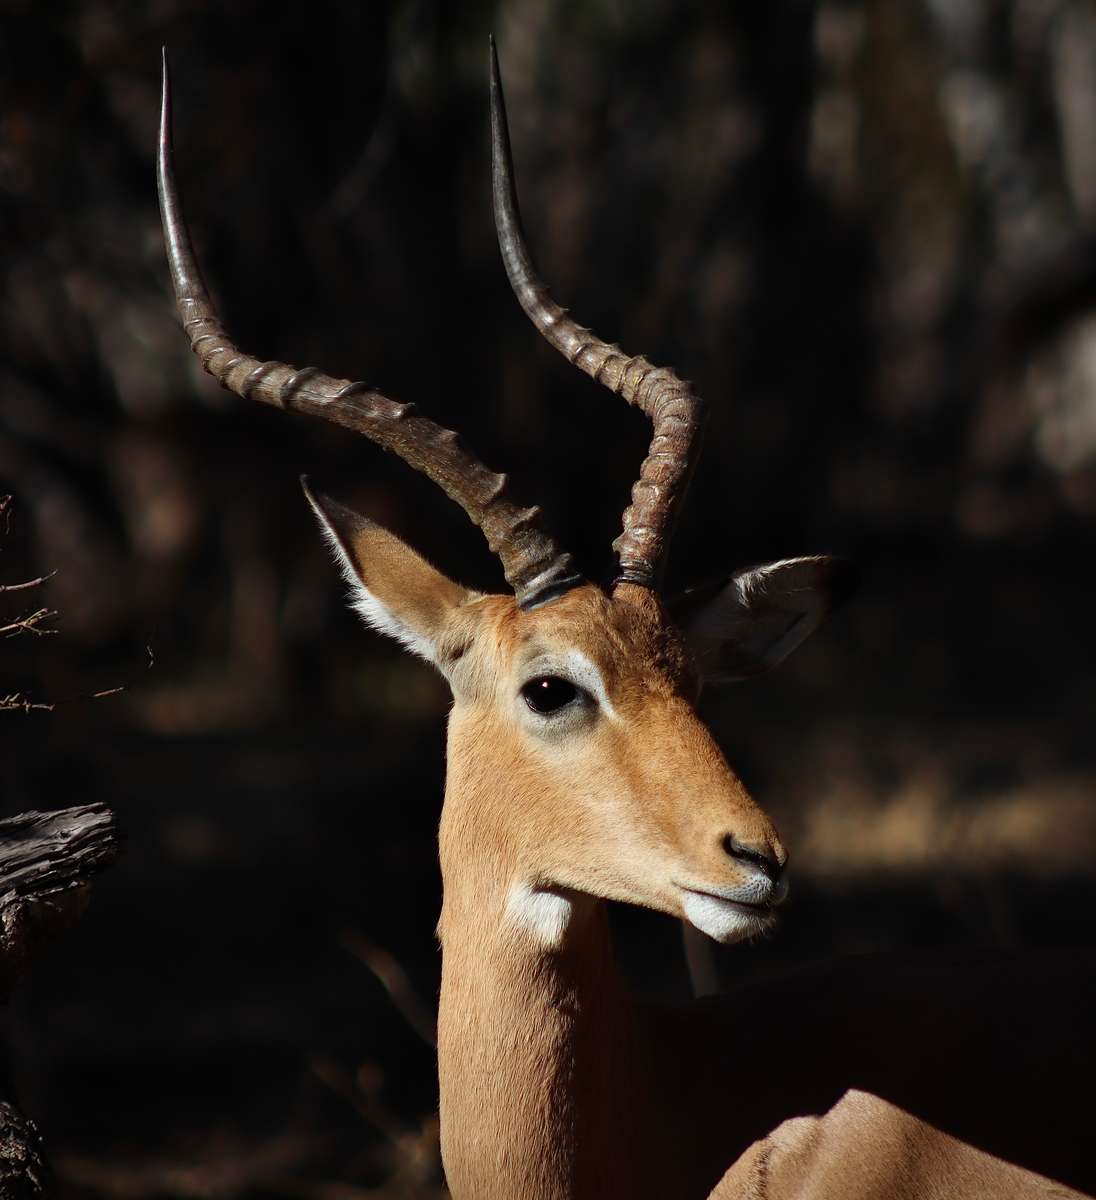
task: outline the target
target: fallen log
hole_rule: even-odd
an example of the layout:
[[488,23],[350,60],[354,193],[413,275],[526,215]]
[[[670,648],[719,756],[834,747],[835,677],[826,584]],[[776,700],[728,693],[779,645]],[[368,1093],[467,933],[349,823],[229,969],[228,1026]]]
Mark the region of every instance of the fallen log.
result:
[[40,951],[79,919],[86,905],[90,880],[118,856],[119,837],[112,812],[103,804],[92,804],[46,813],[31,811],[0,821],[0,997],[4,997]]
[[[100,803],[44,813],[33,811],[0,820],[0,1001],[5,1000],[18,979],[49,944],[78,921],[86,907],[91,880],[117,857],[120,840],[112,812]],[[43,1191],[44,1172],[38,1128],[6,1098],[0,1098],[0,1200],[32,1200]]]

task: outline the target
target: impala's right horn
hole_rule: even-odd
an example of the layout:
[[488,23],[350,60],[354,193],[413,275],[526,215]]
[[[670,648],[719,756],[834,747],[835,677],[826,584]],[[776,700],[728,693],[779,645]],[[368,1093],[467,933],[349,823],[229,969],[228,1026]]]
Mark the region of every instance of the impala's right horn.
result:
[[500,248],[510,283],[524,311],[548,341],[573,364],[639,408],[653,421],[652,443],[632,492],[632,502],[623,517],[624,530],[613,544],[620,565],[616,580],[656,588],[660,585],[674,525],[700,450],[704,406],[688,385],[668,369],[655,367],[642,357],[629,357],[574,321],[552,298],[538,275],[528,251],[522,229],[515,184],[505,106],[494,38],[490,39],[493,188],[494,213]]

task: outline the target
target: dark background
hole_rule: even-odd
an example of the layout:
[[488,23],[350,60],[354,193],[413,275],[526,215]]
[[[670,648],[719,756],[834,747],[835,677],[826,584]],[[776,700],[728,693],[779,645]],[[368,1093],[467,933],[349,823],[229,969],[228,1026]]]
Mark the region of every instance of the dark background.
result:
[[[442,794],[446,689],[432,672],[355,623],[296,484],[301,471],[403,534],[451,575],[487,588],[502,580],[478,534],[438,491],[359,437],[230,398],[203,376],[176,325],[153,188],[160,44],[172,49],[180,189],[227,326],[246,351],[369,381],[462,432],[486,461],[512,471],[519,495],[541,501],[587,571],[600,577],[649,436],[644,420],[541,343],[512,298],[495,247],[488,187],[487,32],[499,39],[528,235],[557,297],[603,336],[678,368],[710,403],[709,439],[671,560],[672,589],[747,563],[830,549],[856,559],[864,574],[857,599],[774,677],[704,699],[716,736],[792,847],[794,904],[768,944],[724,953],[728,977],[834,953],[889,947],[1092,943],[1095,835],[1091,584],[1096,502],[1096,11],[1083,0],[906,0],[693,4],[675,0],[335,3],[297,5],[6,1],[0,40],[0,490],[15,497],[0,536],[0,583],[56,571],[40,590],[0,596],[8,622],[44,604],[58,617],[0,643],[0,694],[54,707],[0,711],[0,774],[4,812],[106,800],[130,835],[126,859],[99,882],[84,924],[24,983],[9,1015],[11,1069],[24,1107],[46,1130],[61,1196],[434,1196],[434,1059],[363,961],[391,951],[428,1007],[437,991],[435,830]],[[684,975],[673,921],[623,912],[619,939],[637,988],[678,995]]]

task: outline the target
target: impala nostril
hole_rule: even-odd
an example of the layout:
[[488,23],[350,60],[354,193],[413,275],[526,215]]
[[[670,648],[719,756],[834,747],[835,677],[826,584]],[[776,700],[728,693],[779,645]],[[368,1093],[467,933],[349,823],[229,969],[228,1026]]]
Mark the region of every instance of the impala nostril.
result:
[[728,834],[723,838],[722,845],[727,855],[733,859],[751,864],[760,870],[774,883],[778,881],[782,873],[784,864],[769,844],[748,844],[740,841],[732,835]]

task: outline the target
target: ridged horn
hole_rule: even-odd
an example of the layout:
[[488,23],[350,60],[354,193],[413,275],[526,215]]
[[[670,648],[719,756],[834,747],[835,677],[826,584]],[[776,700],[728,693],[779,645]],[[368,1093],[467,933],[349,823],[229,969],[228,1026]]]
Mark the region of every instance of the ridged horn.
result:
[[332,378],[313,368],[296,369],[278,361],[261,361],[239,351],[217,316],[204,283],[179,202],[173,166],[170,80],[166,50],[163,55],[162,101],[157,178],[161,215],[171,275],[182,325],[205,370],[231,392],[279,407],[316,415],[365,435],[437,483],[483,532],[522,608],[533,608],[584,582],[570,559],[543,527],[539,507],[518,507],[507,496],[508,476],[490,471],[462,445],[457,434],[416,413],[413,405],[396,403],[367,384]]
[[567,360],[644,412],[653,422],[653,440],[632,492],[632,503],[624,513],[622,534],[612,543],[619,560],[618,580],[657,588],[661,580],[675,522],[699,453],[703,426],[703,403],[670,369],[655,367],[643,357],[631,357],[578,324],[551,297],[534,266],[523,233],[515,184],[505,105],[494,38],[490,40],[493,195],[495,221],[501,253],[512,288],[527,315],[544,336]]

